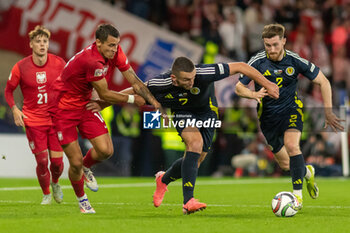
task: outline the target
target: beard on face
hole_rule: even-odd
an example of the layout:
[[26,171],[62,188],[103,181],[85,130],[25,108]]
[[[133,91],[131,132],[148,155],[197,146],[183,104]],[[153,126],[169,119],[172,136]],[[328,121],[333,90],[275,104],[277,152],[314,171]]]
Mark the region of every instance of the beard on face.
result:
[[272,53],[269,54],[270,58],[274,58],[271,60],[277,60],[280,56],[282,54],[283,50],[281,50],[281,51],[277,53],[274,53],[270,54]]

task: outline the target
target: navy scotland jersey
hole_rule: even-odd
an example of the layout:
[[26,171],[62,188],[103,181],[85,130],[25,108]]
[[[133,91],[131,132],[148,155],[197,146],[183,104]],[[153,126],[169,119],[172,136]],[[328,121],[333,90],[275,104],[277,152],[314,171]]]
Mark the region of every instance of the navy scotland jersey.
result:
[[196,73],[193,87],[189,90],[173,85],[170,75],[171,75],[171,71],[164,73],[153,78],[147,82],[147,86],[156,99],[165,107],[171,108],[172,112],[183,111],[187,111],[193,113],[203,113],[212,110],[217,112],[217,103],[215,95],[214,82],[222,79],[228,77],[230,73],[228,64],[222,63],[217,64],[195,65]]
[[[268,58],[266,51],[259,52],[249,60],[248,64],[255,68],[261,73],[270,81],[275,83],[279,88],[279,99],[276,100],[268,96],[263,98],[258,110],[260,120],[269,121],[273,121],[276,115],[283,115],[288,114],[292,109],[302,108],[302,102],[298,99],[296,91],[298,78],[299,73],[303,75],[310,80],[314,80],[319,72],[319,68],[312,63],[302,58],[297,54],[286,49],[282,61],[273,61]],[[247,85],[251,80],[249,77],[241,75],[239,79],[242,84]],[[262,88],[259,84],[255,83],[255,90],[257,91]]]

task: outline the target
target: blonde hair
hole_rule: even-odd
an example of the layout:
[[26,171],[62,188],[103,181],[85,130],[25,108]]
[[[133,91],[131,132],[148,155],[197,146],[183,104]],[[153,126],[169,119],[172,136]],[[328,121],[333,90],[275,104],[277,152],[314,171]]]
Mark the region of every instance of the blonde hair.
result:
[[285,27],[283,25],[279,24],[268,24],[270,25],[265,25],[262,34],[262,39],[267,38],[271,38],[275,36],[279,36],[280,38],[281,39],[285,37]]
[[35,37],[39,35],[44,36],[45,36],[49,39],[51,34],[49,30],[43,26],[42,25],[38,25],[33,29],[35,30],[30,31],[28,34],[28,35],[30,39],[31,42]]

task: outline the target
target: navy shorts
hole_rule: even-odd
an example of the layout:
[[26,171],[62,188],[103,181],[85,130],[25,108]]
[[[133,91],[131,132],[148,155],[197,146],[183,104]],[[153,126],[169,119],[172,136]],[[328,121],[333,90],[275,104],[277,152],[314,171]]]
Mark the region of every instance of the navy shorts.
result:
[[[204,113],[196,114],[186,111],[178,111],[174,113],[174,118],[173,120],[178,122],[182,120],[182,121],[187,122],[185,121],[190,121],[193,119],[199,120],[204,122],[207,121],[208,123],[208,119],[210,119],[210,123],[214,122],[214,121],[218,120],[218,118],[217,114],[213,111],[209,111]],[[201,127],[199,128],[197,127],[200,132],[202,136],[203,142],[203,152],[209,152],[210,149],[213,141],[213,139],[215,132],[216,127],[209,127],[213,124],[209,124],[211,125],[208,127]],[[181,137],[182,131],[186,128],[184,127],[180,127],[177,123],[176,128],[178,133]]]
[[303,114],[301,109],[292,109],[288,114],[280,116],[273,121],[269,120],[270,121],[265,121],[262,119],[260,119],[260,125],[262,132],[266,139],[273,153],[279,152],[284,145],[284,133],[289,129],[296,129],[302,132],[303,128]]

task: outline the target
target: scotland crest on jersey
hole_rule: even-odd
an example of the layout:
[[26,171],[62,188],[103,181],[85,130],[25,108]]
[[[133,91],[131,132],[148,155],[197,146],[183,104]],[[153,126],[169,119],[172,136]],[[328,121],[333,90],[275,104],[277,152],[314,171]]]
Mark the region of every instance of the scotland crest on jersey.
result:
[[294,68],[290,66],[286,68],[286,74],[290,76],[292,76],[295,72]]
[[47,82],[46,73],[47,72],[44,71],[40,72],[36,72],[36,80],[38,84],[43,84]]
[[194,87],[190,89],[191,94],[198,95],[200,93],[200,89],[198,87]]

